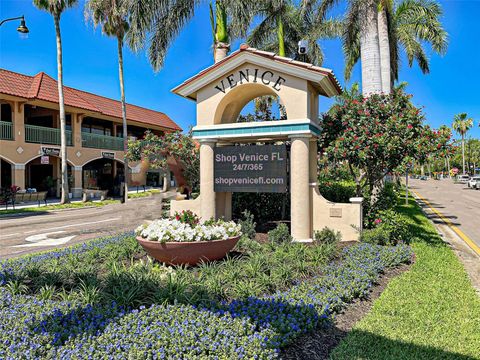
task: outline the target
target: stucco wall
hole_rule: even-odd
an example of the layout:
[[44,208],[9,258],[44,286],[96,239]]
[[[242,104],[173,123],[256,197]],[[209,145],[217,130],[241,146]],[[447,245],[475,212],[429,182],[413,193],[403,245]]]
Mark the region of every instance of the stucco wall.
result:
[[320,194],[317,186],[311,186],[310,191],[313,211],[312,212],[313,231],[322,230],[325,226],[341,232],[343,241],[357,241],[359,238],[359,233],[357,229],[361,229],[362,225],[362,212],[361,203],[334,203],[327,200]]

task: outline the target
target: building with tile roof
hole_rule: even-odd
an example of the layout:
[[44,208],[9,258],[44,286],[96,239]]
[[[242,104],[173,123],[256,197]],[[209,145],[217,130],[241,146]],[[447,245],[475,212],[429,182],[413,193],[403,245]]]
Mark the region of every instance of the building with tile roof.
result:
[[[0,68],[0,160],[0,187],[16,185],[24,189],[48,190],[53,196],[58,194],[58,186],[50,186],[59,176],[60,170],[59,151],[60,139],[58,101],[58,82],[42,71],[32,77]],[[105,97],[70,87],[64,86],[64,100],[66,112],[67,132],[67,150],[72,196],[79,196],[85,188],[108,189],[112,195],[118,192],[123,175],[123,146],[121,102]],[[183,130],[165,113],[130,104],[126,105],[128,137],[141,138],[147,129],[157,134]],[[171,173],[165,174],[149,168],[145,163],[133,163],[130,170],[132,185],[171,185]]]

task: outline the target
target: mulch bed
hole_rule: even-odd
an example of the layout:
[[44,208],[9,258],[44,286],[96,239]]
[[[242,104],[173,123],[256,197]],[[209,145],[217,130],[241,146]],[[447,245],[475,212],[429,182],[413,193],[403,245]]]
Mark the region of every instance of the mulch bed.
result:
[[374,302],[381,294],[391,279],[410,269],[411,264],[400,266],[396,268],[388,270],[385,274],[382,275],[377,284],[371,291],[368,298],[357,300],[346,307],[343,313],[336,315],[334,320],[329,324],[299,338],[292,344],[282,351],[281,358],[286,359],[317,360],[328,359],[330,353],[351,330],[355,324],[369,312]]

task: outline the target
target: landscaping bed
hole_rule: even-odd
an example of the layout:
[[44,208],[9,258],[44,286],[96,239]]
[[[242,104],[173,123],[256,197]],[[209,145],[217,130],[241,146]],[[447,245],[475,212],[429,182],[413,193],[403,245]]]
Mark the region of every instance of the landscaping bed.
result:
[[0,358],[86,358],[90,357],[133,358],[197,358],[274,358],[297,337],[316,328],[356,298],[365,297],[385,270],[411,260],[412,252],[408,246],[387,247],[360,244],[345,248],[339,252],[334,243],[309,246],[298,244],[262,244],[243,238],[232,257],[195,267],[164,267],[145,258],[131,233],[97,240],[77,246],[1,262],[0,283]]

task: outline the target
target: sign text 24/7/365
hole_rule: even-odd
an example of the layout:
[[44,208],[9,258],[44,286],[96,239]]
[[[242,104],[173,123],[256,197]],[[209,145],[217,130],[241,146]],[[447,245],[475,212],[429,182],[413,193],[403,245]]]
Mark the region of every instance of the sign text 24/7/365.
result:
[[215,192],[287,192],[287,155],[286,146],[284,145],[266,145],[236,146],[216,147],[214,154],[214,188]]

